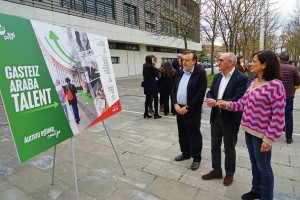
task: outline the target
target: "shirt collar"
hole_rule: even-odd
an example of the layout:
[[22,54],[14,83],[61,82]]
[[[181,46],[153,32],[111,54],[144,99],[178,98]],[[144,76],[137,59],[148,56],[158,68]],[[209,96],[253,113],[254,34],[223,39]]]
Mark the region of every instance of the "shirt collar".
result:
[[235,67],[233,67],[233,68],[227,75],[226,77],[222,71],[221,73],[224,78],[228,78],[231,77],[235,69]]
[[184,69],[186,68],[183,68],[183,72],[187,75],[189,75],[193,73],[194,69],[194,66],[190,72],[188,72]]

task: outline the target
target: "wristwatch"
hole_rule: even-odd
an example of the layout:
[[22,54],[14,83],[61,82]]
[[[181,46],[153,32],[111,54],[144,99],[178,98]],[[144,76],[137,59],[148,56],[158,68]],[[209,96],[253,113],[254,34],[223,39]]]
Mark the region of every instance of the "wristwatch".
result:
[[185,106],[188,111],[189,109],[189,107],[187,105]]

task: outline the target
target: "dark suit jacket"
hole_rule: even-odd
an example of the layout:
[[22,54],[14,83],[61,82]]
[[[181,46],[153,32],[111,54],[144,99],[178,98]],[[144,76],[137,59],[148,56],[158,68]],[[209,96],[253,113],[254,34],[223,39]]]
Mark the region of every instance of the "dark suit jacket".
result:
[[[229,101],[238,101],[244,94],[247,88],[247,84],[248,80],[247,76],[237,70],[234,70],[234,71],[231,78],[226,87],[223,95],[222,100]],[[228,128],[230,130],[238,130],[239,128],[242,115],[242,112],[233,112],[225,110],[222,110],[222,117],[224,128]],[[215,99],[217,101],[218,92],[220,84],[222,78],[222,74],[220,73],[215,76],[209,91],[207,93],[207,98]],[[213,122],[215,117],[216,111],[217,108],[213,107],[211,111],[210,122],[211,123]]]
[[[203,100],[205,96],[207,85],[207,80],[206,71],[198,66],[199,65],[195,65],[193,73],[192,73],[188,83],[187,90],[187,105],[189,109],[188,114],[197,114],[200,118],[201,114],[201,107],[203,103]],[[172,95],[173,105],[177,104],[177,93],[179,84],[184,72],[183,70],[179,70],[176,77],[175,82],[172,89]]]

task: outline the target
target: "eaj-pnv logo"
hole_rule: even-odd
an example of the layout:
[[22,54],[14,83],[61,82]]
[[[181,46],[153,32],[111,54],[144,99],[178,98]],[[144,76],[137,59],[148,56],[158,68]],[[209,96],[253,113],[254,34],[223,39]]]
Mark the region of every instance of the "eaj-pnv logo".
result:
[[15,36],[15,33],[13,32],[6,32],[6,31],[5,27],[0,24],[0,36],[3,36],[4,38],[4,40],[14,40]]

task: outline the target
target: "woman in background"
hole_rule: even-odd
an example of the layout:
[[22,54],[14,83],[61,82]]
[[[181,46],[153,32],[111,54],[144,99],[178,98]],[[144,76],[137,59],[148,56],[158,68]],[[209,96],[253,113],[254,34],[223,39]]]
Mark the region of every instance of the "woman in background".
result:
[[148,114],[148,109],[151,102],[151,96],[153,96],[154,102],[154,111],[155,109],[154,119],[161,118],[158,113],[158,95],[159,91],[156,78],[157,78],[159,74],[159,70],[156,68],[155,64],[155,56],[151,55],[147,55],[145,59],[146,62],[143,68],[144,91],[145,96],[146,94],[145,103],[145,107],[144,118],[152,118],[152,116]]
[[243,73],[247,72],[248,71],[248,67],[244,64],[244,57],[242,56],[238,56],[237,58],[236,69]]
[[[170,111],[169,106],[169,98],[171,94],[172,87],[174,83],[175,79],[176,70],[175,70],[170,62],[167,61],[162,63],[161,71],[160,84],[160,93],[161,97],[163,100],[164,111],[164,115],[168,115],[169,111]],[[174,115],[176,113],[174,108],[175,107],[171,106],[171,111]],[[170,104],[173,105],[173,103]]]

